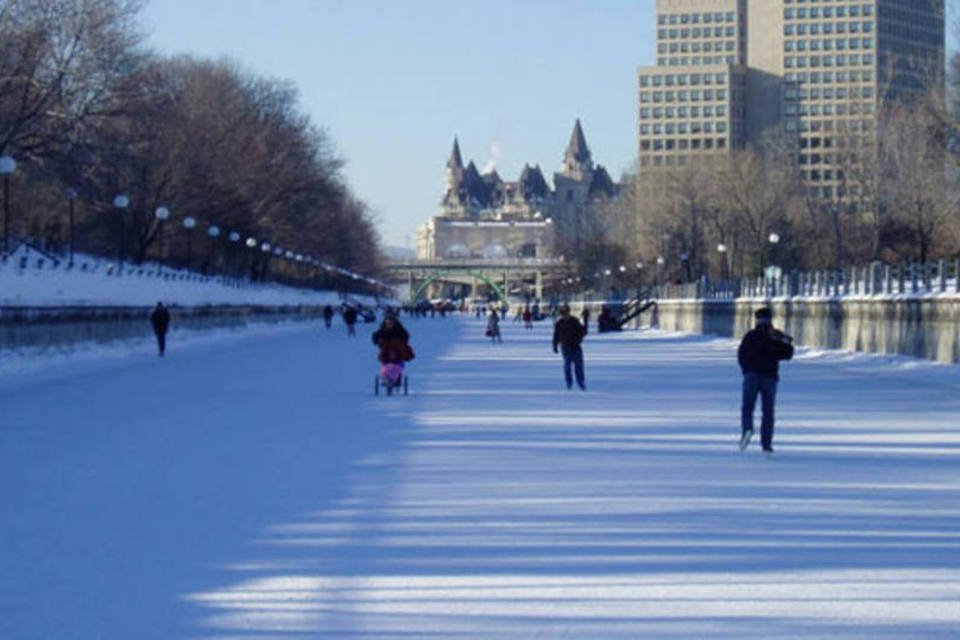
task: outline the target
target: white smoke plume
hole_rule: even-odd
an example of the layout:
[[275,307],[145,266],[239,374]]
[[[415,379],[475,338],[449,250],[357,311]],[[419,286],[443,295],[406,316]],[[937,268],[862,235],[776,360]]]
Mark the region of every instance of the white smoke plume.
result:
[[483,174],[487,174],[493,172],[496,168],[496,166],[501,154],[501,146],[500,142],[495,140],[490,144],[489,158],[486,162],[481,172]]

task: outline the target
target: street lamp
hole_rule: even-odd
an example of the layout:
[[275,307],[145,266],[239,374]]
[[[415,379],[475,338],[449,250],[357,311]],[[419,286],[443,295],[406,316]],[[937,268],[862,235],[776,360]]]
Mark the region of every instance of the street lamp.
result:
[[770,251],[769,258],[770,266],[775,266],[776,256],[776,248],[781,239],[778,233],[773,232],[768,235],[768,241],[770,245]]
[[8,242],[10,221],[9,200],[9,177],[16,169],[16,161],[9,155],[0,156],[0,175],[3,175],[4,209],[3,244],[3,254],[5,258],[8,252]]
[[184,218],[182,224],[186,231],[187,239],[187,243],[186,248],[187,252],[186,263],[186,268],[189,269],[192,256],[192,231],[196,225],[196,219],[190,216]]
[[129,197],[124,194],[120,194],[115,196],[112,203],[117,212],[118,246],[118,255],[117,259],[118,267],[118,275],[122,275],[124,254],[125,254],[125,228],[123,212],[127,209],[130,203]]
[[659,287],[661,280],[661,270],[665,264],[665,257],[661,255],[656,258],[657,269],[656,267],[656,285]]
[[721,259],[721,279],[725,281],[728,277],[727,255],[727,245],[723,243],[719,243],[717,246],[717,250],[720,255]]
[[216,225],[210,225],[207,230],[207,233],[210,238],[210,256],[205,271],[209,271],[209,267],[213,262],[216,251],[216,239],[220,236],[221,232],[220,228]]
[[768,241],[770,244],[769,266],[766,270],[765,276],[770,286],[770,296],[776,295],[777,281],[780,274],[779,269],[775,264],[775,250],[781,238],[777,233],[773,232],[768,235]]
[[69,238],[69,256],[68,265],[72,268],[74,261],[74,253],[75,245],[74,241],[75,221],[75,201],[79,193],[74,188],[67,188],[65,194],[68,200],[68,216]]
[[154,215],[158,222],[158,254],[162,260],[164,252],[163,249],[163,243],[164,237],[163,232],[165,221],[170,217],[170,211],[165,207],[161,206],[161,207],[156,208]]
[[692,280],[691,269],[689,261],[689,254],[685,252],[680,254],[680,259],[684,269],[685,282],[689,282]]

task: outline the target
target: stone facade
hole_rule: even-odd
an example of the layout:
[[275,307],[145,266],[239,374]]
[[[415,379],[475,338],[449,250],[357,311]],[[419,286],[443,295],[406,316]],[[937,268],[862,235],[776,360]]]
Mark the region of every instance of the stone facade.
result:
[[547,258],[562,255],[566,249],[579,247],[590,221],[604,203],[617,196],[618,188],[603,166],[594,164],[578,119],[564,155],[562,169],[553,175],[554,189],[550,188],[539,165],[526,164],[516,181],[504,181],[495,170],[482,175],[472,160],[464,165],[457,139],[446,165],[443,196],[440,213],[417,229],[417,255],[419,259],[498,258]]

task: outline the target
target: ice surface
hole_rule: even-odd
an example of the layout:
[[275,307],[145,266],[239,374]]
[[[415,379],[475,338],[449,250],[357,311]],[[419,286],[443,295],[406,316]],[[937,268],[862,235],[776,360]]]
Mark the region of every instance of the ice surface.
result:
[[739,374],[731,341],[651,332],[588,336],[585,346],[588,392],[566,391],[545,324],[530,332],[504,322],[504,344],[490,345],[478,319],[407,319],[418,356],[409,368],[411,396],[373,397],[376,357],[365,325],[350,339],[340,323],[327,332],[318,322],[173,339],[163,360],[148,340],[3,364],[0,373],[0,637],[21,639],[318,638],[871,638],[956,638],[960,622],[960,368],[914,360],[804,351],[782,367],[775,458],[766,460],[755,445],[738,452]]

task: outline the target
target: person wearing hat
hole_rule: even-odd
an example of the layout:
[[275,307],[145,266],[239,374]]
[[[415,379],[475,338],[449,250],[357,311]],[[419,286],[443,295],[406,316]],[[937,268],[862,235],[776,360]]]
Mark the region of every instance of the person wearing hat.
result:
[[779,376],[779,361],[792,359],[794,351],[791,337],[773,327],[772,322],[772,313],[770,307],[762,307],[755,312],[756,326],[743,337],[738,350],[738,359],[743,375],[740,450],[746,449],[754,433],[753,426],[753,416],[758,394],[761,399],[762,418],[761,423],[761,445],[764,452],[770,455],[773,451],[772,443],[774,428],[774,408]]
[[[581,343],[586,333],[583,326],[578,319],[570,314],[569,306],[564,305],[559,308],[560,318],[555,325],[553,337],[553,352],[558,354],[558,346],[562,353],[564,364],[564,375],[567,388],[572,389],[574,374],[579,388],[586,391],[584,372],[583,355]],[[571,376],[571,366],[574,370]]]

